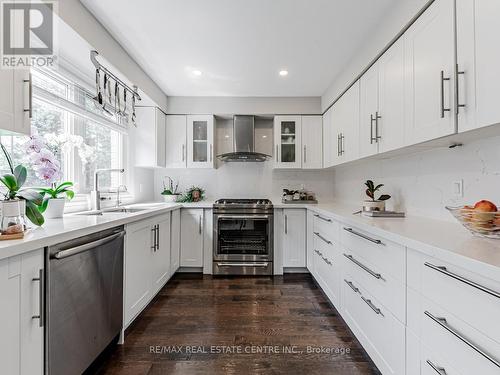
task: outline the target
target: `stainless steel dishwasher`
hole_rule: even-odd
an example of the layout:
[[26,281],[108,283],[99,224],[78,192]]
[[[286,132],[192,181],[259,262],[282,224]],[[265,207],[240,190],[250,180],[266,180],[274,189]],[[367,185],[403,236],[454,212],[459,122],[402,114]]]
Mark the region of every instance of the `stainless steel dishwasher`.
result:
[[49,247],[46,253],[47,281],[46,307],[47,321],[45,363],[47,375],[80,375],[121,332],[123,317],[123,262],[124,230],[122,226]]

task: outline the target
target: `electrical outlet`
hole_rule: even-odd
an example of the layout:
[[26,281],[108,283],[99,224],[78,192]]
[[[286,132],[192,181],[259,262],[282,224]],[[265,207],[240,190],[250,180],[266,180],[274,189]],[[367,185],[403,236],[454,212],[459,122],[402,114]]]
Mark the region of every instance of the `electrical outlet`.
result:
[[463,182],[462,178],[461,180],[457,180],[452,182],[452,193],[454,197],[461,198],[464,196]]

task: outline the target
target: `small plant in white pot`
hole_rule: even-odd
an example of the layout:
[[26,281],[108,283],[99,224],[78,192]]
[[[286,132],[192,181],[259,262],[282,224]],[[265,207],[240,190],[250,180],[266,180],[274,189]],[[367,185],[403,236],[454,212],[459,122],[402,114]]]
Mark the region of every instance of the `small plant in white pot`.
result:
[[372,180],[368,180],[364,183],[367,188],[365,192],[368,197],[372,199],[368,200],[364,200],[363,211],[385,211],[385,201],[391,198],[391,195],[383,194],[376,198],[375,197],[376,192],[380,190],[384,186],[383,184],[379,184],[375,186],[374,182]]
[[177,191],[178,187],[178,182],[177,182],[174,187],[174,181],[169,176],[165,176],[165,180],[166,178],[168,180],[168,184],[166,184],[164,179],[163,184],[163,190],[161,194],[162,195],[165,202],[170,203],[176,202],[180,195]]
[[70,189],[73,187],[73,183],[68,181],[69,182],[64,182],[58,185],[54,183],[51,188],[41,188],[40,190],[44,197],[41,205],[39,208],[40,212],[42,212],[46,218],[59,218],[63,217],[66,199],[71,200],[74,196],[74,191]]

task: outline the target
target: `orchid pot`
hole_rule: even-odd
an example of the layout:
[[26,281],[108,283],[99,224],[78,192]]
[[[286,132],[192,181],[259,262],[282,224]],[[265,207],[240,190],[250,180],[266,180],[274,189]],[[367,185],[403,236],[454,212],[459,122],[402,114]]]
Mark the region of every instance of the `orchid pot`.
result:
[[180,194],[162,194],[162,195],[164,202],[168,203],[172,203],[177,202],[177,200],[180,196]]
[[44,212],[45,219],[46,218],[51,219],[58,218],[62,218],[64,213],[66,198],[51,198],[47,200],[47,206]]
[[375,200],[376,201],[369,200],[365,200],[363,204],[363,211],[385,211],[385,201]]
[[0,202],[1,214],[1,231],[2,235],[9,235],[16,234],[24,232],[26,226],[25,225],[24,215],[22,214],[20,200],[16,199],[8,199]]

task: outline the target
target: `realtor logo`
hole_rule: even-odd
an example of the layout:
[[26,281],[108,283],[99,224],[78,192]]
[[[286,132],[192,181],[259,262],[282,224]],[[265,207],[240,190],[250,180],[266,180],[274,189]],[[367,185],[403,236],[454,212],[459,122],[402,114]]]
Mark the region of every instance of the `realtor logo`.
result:
[[56,4],[55,2],[17,1],[1,1],[1,19],[2,25],[1,30],[1,67],[10,69],[15,68],[24,68],[33,66],[40,67],[47,67],[51,68],[55,66],[55,24],[54,19]]

